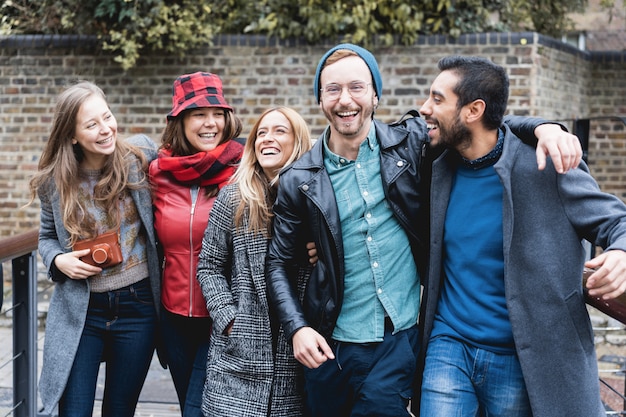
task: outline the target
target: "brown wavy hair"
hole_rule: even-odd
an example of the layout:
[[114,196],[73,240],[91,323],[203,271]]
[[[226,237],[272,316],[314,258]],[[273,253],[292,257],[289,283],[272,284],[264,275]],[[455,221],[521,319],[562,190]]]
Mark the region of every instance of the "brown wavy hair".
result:
[[[94,220],[79,197],[79,188],[80,182],[79,167],[84,157],[82,149],[79,144],[71,144],[76,132],[77,115],[84,102],[95,94],[107,101],[104,92],[96,85],[87,81],[82,81],[69,87],[59,95],[56,103],[50,136],[41,155],[38,166],[38,170],[29,183],[32,202],[37,195],[49,199],[55,191],[59,193],[63,225],[70,235],[69,247],[73,245],[77,239],[93,237],[99,232]],[[119,197],[128,189],[136,189],[148,186],[147,177],[147,161],[140,149],[118,138],[114,152],[107,158],[100,177],[94,189],[94,201],[115,219],[115,228],[119,227],[120,219]],[[142,174],[138,183],[129,183],[129,175],[132,169],[139,169]]]

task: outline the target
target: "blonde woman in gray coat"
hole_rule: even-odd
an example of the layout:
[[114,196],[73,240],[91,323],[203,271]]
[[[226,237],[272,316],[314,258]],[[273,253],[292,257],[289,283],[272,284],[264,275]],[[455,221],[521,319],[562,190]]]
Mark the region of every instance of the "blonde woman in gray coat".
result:
[[[160,274],[154,236],[150,191],[146,175],[148,162],[156,157],[156,144],[147,136],[136,136],[126,141],[118,139],[116,121],[100,88],[89,82],[81,82],[68,88],[59,96],[49,139],[40,159],[38,171],[30,182],[32,197],[38,196],[41,202],[39,250],[51,280],[56,282],[47,317],[42,370],[39,387],[45,415],[53,413],[57,405],[59,417],[92,415],[100,362],[106,362],[106,374],[101,415],[105,417],[132,417],[154,352],[160,288],[159,284]],[[101,264],[97,266],[86,261],[91,249],[73,250],[73,246],[78,240],[92,238],[109,230],[116,230],[123,260],[117,265]]]
[[[270,237],[272,210],[280,169],[296,160],[311,147],[310,134],[305,122],[299,114],[290,108],[280,107],[265,111],[253,127],[246,143],[241,163],[230,184],[221,191],[213,207],[204,238],[197,271],[197,276],[213,321],[202,407],[205,416],[234,417],[302,416],[301,384],[301,368],[294,358],[291,348],[282,331],[271,317],[268,305],[264,272],[266,250]],[[297,270],[300,286],[304,285],[308,270]],[[307,257],[303,242],[303,257]]]

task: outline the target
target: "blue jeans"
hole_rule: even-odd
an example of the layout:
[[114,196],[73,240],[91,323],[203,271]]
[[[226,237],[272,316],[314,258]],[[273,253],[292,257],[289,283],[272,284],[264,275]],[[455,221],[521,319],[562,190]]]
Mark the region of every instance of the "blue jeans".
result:
[[206,372],[206,366],[212,321],[210,318],[188,317],[174,314],[163,308],[161,333],[164,343],[164,352],[176,391],[183,416],[188,417],[202,417],[201,404]]
[[106,372],[102,412],[102,417],[132,417],[152,359],[155,346],[156,314],[148,278],[137,283],[114,291],[99,293],[91,293],[85,325],[64,392],[59,403],[59,417],[92,417],[99,369],[102,361],[106,362]]
[[363,344],[335,342],[333,349],[336,360],[329,360],[316,369],[304,368],[305,382],[305,399],[308,416],[317,417],[346,417],[350,416],[395,417],[409,416],[407,409],[408,402],[412,395],[412,384],[415,373],[419,342],[417,325],[393,335],[386,327],[383,342]]
[[440,336],[430,340],[427,350],[422,387],[420,415],[430,417],[463,417],[484,416],[521,417],[532,416],[530,405],[519,361],[516,354],[500,354],[478,348],[450,337]]

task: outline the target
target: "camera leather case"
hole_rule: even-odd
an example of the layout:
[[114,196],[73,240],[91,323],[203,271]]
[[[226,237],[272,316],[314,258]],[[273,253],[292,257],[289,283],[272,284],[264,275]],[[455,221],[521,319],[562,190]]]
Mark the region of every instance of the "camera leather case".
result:
[[94,238],[81,240],[76,242],[73,247],[74,252],[75,251],[91,248],[91,253],[80,258],[81,261],[102,268],[108,268],[120,264],[123,259],[119,237],[119,231],[110,231],[99,235]]

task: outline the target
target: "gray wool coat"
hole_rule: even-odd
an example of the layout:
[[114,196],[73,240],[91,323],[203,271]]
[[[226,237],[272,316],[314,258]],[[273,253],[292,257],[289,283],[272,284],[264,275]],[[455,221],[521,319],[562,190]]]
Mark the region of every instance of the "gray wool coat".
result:
[[[529,396],[534,417],[604,416],[605,412],[600,400],[597,367],[592,328],[583,296],[582,273],[585,252],[580,239],[586,239],[604,248],[626,250],[626,205],[615,196],[601,192],[584,163],[579,168],[562,175],[557,174],[550,163],[542,172],[537,169],[535,150],[525,145],[506,128],[503,153],[495,168],[503,186],[503,244],[506,300],[516,348]],[[434,162],[431,192],[431,226],[429,272],[424,294],[422,316],[424,330],[422,344],[421,363],[427,348],[443,277],[442,262],[442,240],[446,213],[454,172],[445,153]]]
[[[50,301],[46,324],[43,358],[43,365],[39,383],[39,389],[44,414],[52,413],[65,388],[78,347],[86,319],[90,293],[88,280],[78,280],[66,279],[55,283],[54,291]],[[55,256],[70,251],[65,245],[69,238],[69,234],[63,225],[59,196],[52,181],[45,193],[40,193],[41,205],[39,243],[39,252],[51,278],[51,266]],[[151,287],[158,315],[160,295],[160,269],[155,242],[150,187],[130,191],[147,234],[147,252]],[[130,143],[141,148],[149,162],[157,156],[156,144],[148,137],[143,135],[136,135],[126,140]],[[140,177],[139,165],[135,163],[135,169],[131,171],[130,182],[138,181]],[[43,196],[50,195],[50,199]]]
[[[264,271],[268,237],[248,231],[248,216],[244,220],[243,227],[235,228],[234,221],[235,211],[239,202],[239,189],[237,184],[230,184],[221,190],[212,208],[204,238],[197,271],[197,275],[213,324],[207,363],[207,372],[203,396],[202,409],[205,416],[232,417],[302,416],[302,366],[294,359],[290,341],[286,339],[283,331],[273,327],[278,337],[274,349]],[[299,282],[302,286],[309,270],[299,270]],[[230,336],[225,334],[226,327],[234,320]]]

